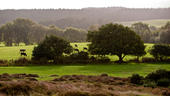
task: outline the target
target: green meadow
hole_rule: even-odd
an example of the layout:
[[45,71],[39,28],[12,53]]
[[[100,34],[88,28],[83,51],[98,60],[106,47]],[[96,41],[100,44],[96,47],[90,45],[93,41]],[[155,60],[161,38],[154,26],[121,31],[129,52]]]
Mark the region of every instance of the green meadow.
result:
[[[20,57],[20,49],[26,49],[26,52],[28,56],[25,58],[31,59],[32,53],[33,50],[36,45],[31,45],[27,46],[21,45],[23,46],[14,46],[10,47],[2,46],[0,48],[0,60],[15,60],[22,57],[21,55]],[[91,43],[85,42],[83,43],[72,43],[70,44],[74,47],[72,48],[76,48],[80,50],[80,52],[81,50],[82,52],[84,47],[88,47],[88,43],[89,44]],[[154,45],[152,44],[145,44],[147,53],[144,57],[153,57],[148,53],[149,49]],[[107,56],[113,61],[118,60],[118,57],[116,56]],[[123,59],[126,61],[130,59],[132,59],[136,57],[134,56],[127,56]],[[79,45],[77,46],[79,47],[75,47],[75,44]],[[85,51],[87,50],[83,50]]]
[[103,73],[106,73],[111,76],[124,77],[128,77],[135,73],[137,73],[143,76],[147,75],[149,73],[154,71],[158,69],[165,69],[170,70],[170,64],[163,64],[165,63],[157,64],[149,64],[145,63],[139,64],[136,63],[132,64],[102,64],[93,65],[95,64],[79,65],[60,65],[42,66],[21,66],[17,67],[17,66],[4,67],[0,67],[0,74],[5,73],[13,74],[16,73],[29,73],[36,74],[40,75],[40,80],[48,80],[53,78],[49,76],[52,75],[60,75],[58,76],[67,75],[74,75],[72,74],[81,75],[99,75]]
[[[80,64],[66,65],[68,64],[61,65],[35,66],[16,66],[0,67],[0,74],[5,73],[13,74],[16,73],[29,73],[36,74],[40,75],[40,80],[49,80],[53,78],[49,76],[55,74],[60,76],[65,75],[70,75],[74,74],[81,75],[99,75],[103,73],[106,73],[110,75],[110,76],[127,77],[131,76],[132,74],[137,73],[144,76],[151,72],[156,70],[159,69],[165,69],[170,70],[170,64],[162,63],[158,63],[154,64],[150,63],[138,63],[120,64],[116,64],[113,63],[109,64]],[[36,45],[31,45],[29,46],[22,46],[4,47],[0,47],[0,59],[3,60],[14,60],[20,58],[21,58],[20,53],[20,49],[26,49],[27,57],[29,60],[31,57],[32,51]],[[80,51],[90,43],[71,43],[71,44],[74,48],[78,48]],[[150,51],[148,50],[154,45],[152,44],[145,44],[146,46],[146,51]],[[107,56],[113,61],[118,59],[117,56]],[[134,56],[128,56],[123,60],[127,60],[135,58]],[[144,57],[152,57],[148,52],[147,53]],[[75,44],[79,45],[77,46],[79,47],[75,47]]]

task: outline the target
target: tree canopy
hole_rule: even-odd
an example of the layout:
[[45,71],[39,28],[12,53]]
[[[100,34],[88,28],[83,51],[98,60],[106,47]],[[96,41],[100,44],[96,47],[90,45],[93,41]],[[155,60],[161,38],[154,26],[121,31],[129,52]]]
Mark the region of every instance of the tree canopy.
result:
[[88,34],[88,40],[92,42],[91,43],[89,46],[89,50],[91,54],[102,55],[117,55],[119,58],[119,62],[122,62],[124,57],[127,55],[130,55],[141,56],[145,54],[145,50],[144,52],[145,47],[143,42],[139,36],[133,31],[130,28],[126,27],[122,26],[124,25],[115,24],[109,23],[111,24],[107,24],[100,27],[98,31],[89,31]]
[[165,26],[164,26],[159,30],[161,31],[160,38],[161,43],[163,43],[170,44],[170,37],[169,39],[170,35],[170,22],[167,22]]
[[136,32],[141,38],[145,43],[147,43],[151,42],[151,37],[152,35],[149,25],[146,24],[141,22],[136,23],[132,24],[131,29],[132,27],[132,31],[133,29],[135,33]]
[[45,38],[45,40],[41,42],[38,46],[34,48],[33,53],[33,59],[40,59],[44,58],[48,60],[55,60],[63,55],[63,53],[68,54],[72,52],[72,47],[69,42],[68,42],[63,39],[59,38],[55,36],[51,36],[53,35],[50,36]]
[[53,25],[45,26],[42,25],[32,21],[33,20],[22,18],[18,18],[10,22],[5,24],[0,27],[0,41],[3,42],[8,46],[12,46],[13,42],[14,43],[17,45],[22,42],[23,43],[27,44],[26,45],[30,44],[37,43],[41,42],[46,36],[54,35],[59,37],[63,37],[69,41],[72,42],[81,42],[86,40],[86,36],[87,32],[85,30],[72,27],[70,27],[63,29],[57,27]]

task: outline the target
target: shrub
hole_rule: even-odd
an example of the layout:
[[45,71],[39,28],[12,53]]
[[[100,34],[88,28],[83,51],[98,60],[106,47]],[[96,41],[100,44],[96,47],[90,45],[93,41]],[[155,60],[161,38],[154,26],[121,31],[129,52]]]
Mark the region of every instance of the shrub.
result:
[[88,52],[87,52],[82,51],[78,53],[74,53],[70,55],[70,58],[73,64],[73,62],[76,63],[88,63],[89,62],[89,58],[88,54],[89,56]]
[[154,45],[150,51],[150,53],[155,59],[159,61],[163,61],[163,60],[167,59],[168,56],[170,56],[170,46],[165,44],[156,44],[158,45]]
[[82,51],[78,53],[74,53],[69,56],[73,59],[85,60],[88,60],[89,58],[88,54],[89,56],[88,52],[87,52]]
[[104,56],[105,57],[99,57],[101,58],[97,59],[97,63],[109,63],[110,61],[110,59],[109,58]]
[[144,78],[138,74],[133,74],[131,78],[130,76],[130,82],[134,84],[139,84],[139,85],[143,84],[143,80]]
[[20,58],[14,61],[14,65],[23,66],[31,63],[31,61],[25,58]]
[[155,59],[153,58],[143,57],[142,60],[143,63],[148,62],[155,62]]
[[156,82],[161,79],[165,78],[170,79],[170,71],[164,70],[165,69],[162,69],[158,70],[147,75],[145,78],[151,80],[152,81],[156,81]]
[[0,66],[8,66],[8,61],[6,60],[0,60]]
[[143,83],[144,87],[150,87],[155,88],[157,85],[155,81],[145,80],[144,81],[144,85]]
[[170,84],[170,79],[164,78],[157,81],[157,86],[168,87]]

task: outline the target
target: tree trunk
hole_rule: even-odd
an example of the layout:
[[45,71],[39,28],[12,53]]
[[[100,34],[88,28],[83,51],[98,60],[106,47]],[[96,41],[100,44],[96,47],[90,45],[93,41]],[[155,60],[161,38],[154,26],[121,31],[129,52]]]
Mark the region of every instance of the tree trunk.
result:
[[123,62],[123,58],[122,55],[118,55],[119,58],[118,63],[122,63]]

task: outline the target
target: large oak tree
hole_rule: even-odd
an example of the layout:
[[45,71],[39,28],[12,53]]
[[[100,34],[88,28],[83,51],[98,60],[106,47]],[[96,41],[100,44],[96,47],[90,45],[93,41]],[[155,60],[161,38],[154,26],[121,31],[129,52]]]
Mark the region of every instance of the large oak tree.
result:
[[145,54],[145,50],[144,52],[145,47],[143,42],[139,36],[133,31],[130,28],[126,27],[122,26],[124,25],[115,24],[109,23],[111,24],[107,24],[100,27],[99,30],[95,31],[89,31],[88,34],[88,40],[92,42],[91,43],[89,46],[89,50],[91,54],[102,55],[117,55],[119,57],[119,61],[120,63],[123,62],[123,58],[127,55],[130,55],[141,56]]

